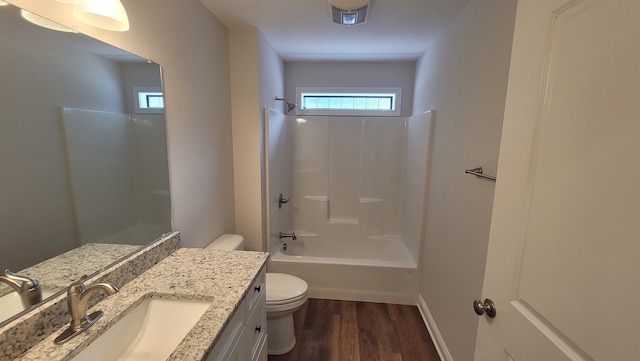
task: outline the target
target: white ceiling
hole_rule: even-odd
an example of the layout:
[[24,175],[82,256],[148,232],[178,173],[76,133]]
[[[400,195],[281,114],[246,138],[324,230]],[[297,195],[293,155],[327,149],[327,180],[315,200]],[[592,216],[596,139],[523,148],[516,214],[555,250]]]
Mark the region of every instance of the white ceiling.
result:
[[371,0],[369,15],[365,24],[350,26],[339,25],[332,23],[328,0],[202,0],[200,1],[230,29],[246,26],[255,26],[262,32],[268,41],[284,60],[416,60],[426,49],[429,43],[443,26],[449,23],[464,7],[471,0]]

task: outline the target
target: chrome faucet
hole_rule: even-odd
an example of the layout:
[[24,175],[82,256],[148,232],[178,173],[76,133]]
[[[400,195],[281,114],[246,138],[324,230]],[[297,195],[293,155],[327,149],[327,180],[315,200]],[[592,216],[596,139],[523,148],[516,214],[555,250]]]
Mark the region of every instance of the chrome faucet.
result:
[[41,288],[38,281],[32,277],[20,275],[13,272],[8,269],[7,268],[1,276],[0,274],[0,282],[4,283],[8,285],[19,294],[24,308],[28,308],[42,301],[42,295]]
[[279,239],[287,238],[291,238],[293,240],[297,240],[297,236],[296,236],[295,232],[288,233],[280,232],[279,233]]
[[102,290],[109,295],[115,294],[119,289],[110,283],[98,283],[87,288],[84,284],[88,276],[84,275],[79,280],[72,283],[68,289],[67,296],[67,301],[72,320],[68,329],[58,336],[53,343],[60,344],[66,342],[91,326],[103,315],[103,311],[96,311],[86,316],[87,307],[87,303],[91,295],[97,291]]

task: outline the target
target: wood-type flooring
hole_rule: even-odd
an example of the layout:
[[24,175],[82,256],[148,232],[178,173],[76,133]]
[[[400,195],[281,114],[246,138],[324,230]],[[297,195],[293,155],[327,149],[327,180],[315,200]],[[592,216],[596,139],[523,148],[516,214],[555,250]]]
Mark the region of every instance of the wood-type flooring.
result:
[[294,324],[297,343],[293,350],[284,355],[267,357],[269,361],[441,361],[416,306],[361,302],[314,299],[309,299],[294,315]]

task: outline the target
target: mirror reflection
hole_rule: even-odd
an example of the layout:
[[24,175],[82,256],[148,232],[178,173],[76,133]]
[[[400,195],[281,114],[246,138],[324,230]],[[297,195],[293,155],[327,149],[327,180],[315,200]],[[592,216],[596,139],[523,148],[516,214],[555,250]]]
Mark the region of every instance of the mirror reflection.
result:
[[[2,170],[0,199],[0,272],[9,269],[19,274],[36,278],[47,292],[60,290],[82,275],[93,273],[171,230],[168,173],[160,66],[78,33],[54,31],[25,21],[17,7],[3,5],[0,9],[0,68],[4,77],[0,87],[0,166]],[[0,296],[10,295],[12,288],[0,282]]]

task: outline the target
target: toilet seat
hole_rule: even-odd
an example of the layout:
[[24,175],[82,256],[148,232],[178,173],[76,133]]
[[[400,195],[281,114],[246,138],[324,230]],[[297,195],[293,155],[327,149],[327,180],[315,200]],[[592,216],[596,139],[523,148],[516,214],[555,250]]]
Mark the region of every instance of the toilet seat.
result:
[[292,275],[280,273],[266,273],[266,280],[267,289],[266,294],[266,300],[267,306],[274,306],[290,304],[294,304],[306,300],[308,285],[304,280]]

